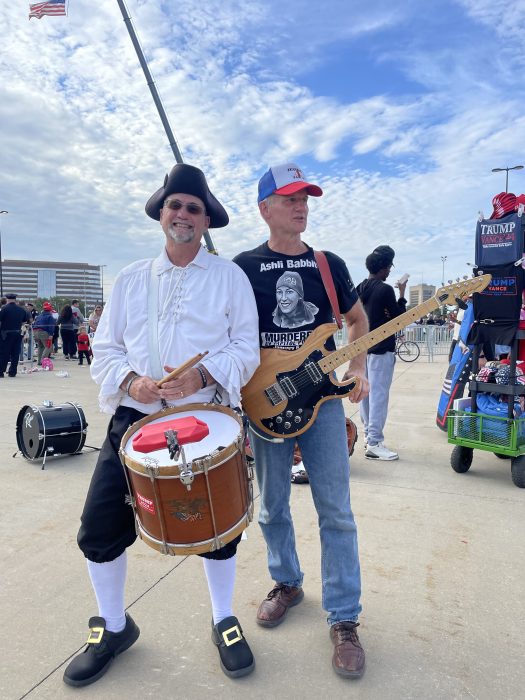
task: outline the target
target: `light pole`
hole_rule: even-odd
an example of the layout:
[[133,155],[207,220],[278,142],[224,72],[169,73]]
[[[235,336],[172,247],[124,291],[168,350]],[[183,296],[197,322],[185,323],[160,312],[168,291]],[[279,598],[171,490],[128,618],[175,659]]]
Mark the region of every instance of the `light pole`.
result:
[[108,265],[104,264],[103,265],[99,265],[99,267],[101,278],[101,304],[103,308],[104,302],[104,268]]
[[[444,287],[445,283],[445,276],[444,272],[445,268],[445,263],[447,259],[447,258],[446,254],[445,256],[441,256],[442,266],[442,287]],[[443,317],[446,315],[446,305],[444,304],[441,310],[441,313]]]
[[87,309],[86,288],[86,270],[84,267],[83,272],[83,289],[84,295],[83,293],[84,299],[84,316],[87,316]]
[[505,171],[506,173],[506,187],[505,192],[508,193],[508,174],[509,170],[520,170],[524,168],[524,166],[522,165],[516,165],[516,166],[500,168],[494,168],[493,167],[492,172],[501,172]]
[[445,264],[446,259],[447,261],[447,256],[441,256],[442,266],[442,286],[444,286],[445,282],[444,280],[445,276],[444,274]]
[[[1,239],[1,229],[0,231],[0,296],[4,297],[3,296],[3,266],[2,260]],[[0,214],[8,214],[9,212],[5,210],[0,210]]]

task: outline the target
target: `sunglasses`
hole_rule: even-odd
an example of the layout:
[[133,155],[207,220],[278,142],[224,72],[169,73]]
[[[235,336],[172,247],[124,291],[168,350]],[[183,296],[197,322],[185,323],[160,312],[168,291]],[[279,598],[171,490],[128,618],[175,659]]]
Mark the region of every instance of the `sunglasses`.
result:
[[188,213],[192,215],[196,215],[205,214],[205,209],[199,205],[195,203],[191,202],[187,203],[180,202],[179,200],[171,200],[164,202],[164,207],[172,210],[173,211],[178,211],[185,208]]

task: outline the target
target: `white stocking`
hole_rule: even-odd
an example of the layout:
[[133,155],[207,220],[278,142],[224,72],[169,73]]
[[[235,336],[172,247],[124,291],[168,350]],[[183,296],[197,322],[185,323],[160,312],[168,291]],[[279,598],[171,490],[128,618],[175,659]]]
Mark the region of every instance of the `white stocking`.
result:
[[212,612],[214,624],[217,624],[224,619],[232,615],[232,603],[235,580],[236,568],[236,555],[230,558],[223,560],[216,560],[203,558],[204,569],[207,579],[212,608]]
[[120,556],[110,562],[98,563],[87,560],[88,569],[93,588],[96,596],[99,610],[99,615],[105,619],[107,631],[118,632],[123,630],[125,626],[124,592],[127,572],[127,554],[125,550]]

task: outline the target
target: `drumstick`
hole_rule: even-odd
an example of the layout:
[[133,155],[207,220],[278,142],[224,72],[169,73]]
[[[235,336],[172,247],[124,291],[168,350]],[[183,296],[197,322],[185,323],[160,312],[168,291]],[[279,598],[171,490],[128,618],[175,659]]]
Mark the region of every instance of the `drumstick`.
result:
[[184,363],[164,377],[156,382],[157,386],[160,387],[166,382],[175,378],[179,376],[181,373],[197,364],[201,359],[207,355],[209,351],[205,351],[204,353],[200,353]]

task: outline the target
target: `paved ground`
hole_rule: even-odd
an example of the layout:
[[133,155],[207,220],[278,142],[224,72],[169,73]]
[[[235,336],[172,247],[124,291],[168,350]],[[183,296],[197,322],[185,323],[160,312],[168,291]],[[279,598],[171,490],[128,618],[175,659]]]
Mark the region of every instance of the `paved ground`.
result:
[[[108,418],[98,412],[96,393],[87,368],[60,359],[55,367],[70,370],[68,379],[46,372],[0,380],[0,480],[2,533],[0,607],[2,613],[0,699],[24,698],[161,698],[333,698],[345,695],[357,699],[442,699],[515,700],[524,697],[525,550],[523,532],[525,491],[512,485],[509,463],[477,450],[470,473],[458,476],[449,466],[451,448],[433,421],[446,361],[431,363],[422,358],[414,364],[397,364],[386,443],[400,451],[401,459],[393,463],[376,463],[364,459],[361,438],[352,461],[352,498],[359,529],[363,584],[363,611],[359,633],[367,653],[367,670],[360,682],[343,681],[331,669],[331,646],[320,601],[319,548],[315,516],[308,485],[293,485],[293,502],[300,555],[305,575],[305,600],[278,629],[259,629],[254,620],[256,608],[271,586],[265,566],[265,548],[257,525],[252,523],[239,550],[235,609],[255,654],[257,666],[252,676],[232,682],[220,672],[216,651],[209,638],[210,613],[200,558],[166,558],[139,541],[130,551],[127,604],[142,631],[140,641],[95,685],[75,691],[61,682],[65,662],[84,644],[88,619],[96,610],[84,562],[75,542],[79,516],[96,457],[95,451],[48,461],[45,470],[14,453],[16,449],[16,418],[22,406],[52,399],[56,405],[70,400],[82,404],[88,422],[87,445],[101,446]],[[348,403],[349,416],[357,411]]]

